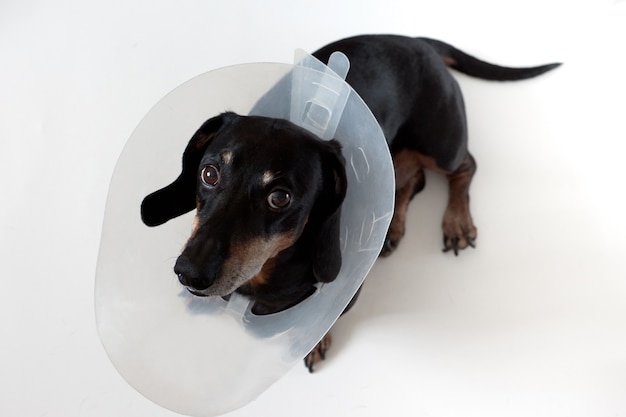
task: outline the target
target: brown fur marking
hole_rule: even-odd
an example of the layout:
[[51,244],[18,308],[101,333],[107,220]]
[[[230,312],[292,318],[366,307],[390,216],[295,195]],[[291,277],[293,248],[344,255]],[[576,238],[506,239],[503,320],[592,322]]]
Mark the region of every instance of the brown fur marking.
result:
[[457,64],[456,60],[451,57],[447,56],[441,55],[441,58],[446,66],[451,67],[453,67],[457,65]]
[[198,231],[199,227],[200,220],[198,215],[196,214],[193,219],[192,224],[192,231],[189,239],[193,239],[196,235]]
[[225,164],[229,164],[232,162],[233,154],[231,151],[225,151],[221,153],[221,158],[223,163]]
[[382,253],[383,256],[389,255],[397,246],[404,235],[406,218],[409,202],[416,192],[420,190],[423,185],[424,177],[423,169],[428,169],[447,176],[449,187],[448,203],[442,224],[445,250],[452,250],[456,251],[472,245],[477,236],[477,230],[473,223],[469,208],[469,186],[476,168],[473,157],[468,153],[459,167],[453,173],[439,167],[434,159],[412,150],[400,150],[393,157],[396,179],[396,193],[395,210],[387,237],[387,244]]
[[275,257],[267,260],[261,269],[262,270],[244,284],[244,285],[248,285],[253,288],[260,286],[266,283],[269,278],[273,272],[275,267]]
[[223,274],[230,279],[239,276],[243,277],[247,276],[252,277],[243,282],[237,283],[237,286],[248,284],[252,286],[258,286],[264,283],[273,269],[273,258],[279,253],[293,244],[300,234],[297,233],[286,233],[266,239],[259,238],[248,241],[233,248],[228,259],[224,262],[223,269]]
[[198,211],[200,207],[200,201],[196,196],[196,213],[192,222],[192,231],[188,240],[188,241],[194,238],[196,235],[199,229],[200,225],[200,220],[199,216]]

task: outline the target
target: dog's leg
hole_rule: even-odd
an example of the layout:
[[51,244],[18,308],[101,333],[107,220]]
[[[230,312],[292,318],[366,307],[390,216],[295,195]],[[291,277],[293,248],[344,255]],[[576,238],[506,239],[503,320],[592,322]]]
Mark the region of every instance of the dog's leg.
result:
[[444,247],[444,251],[454,250],[455,255],[458,255],[458,250],[463,249],[469,246],[474,247],[474,242],[477,236],[477,230],[473,223],[469,207],[469,186],[476,169],[476,164],[474,159],[468,151],[461,164],[455,171],[446,174],[449,185],[449,192],[448,205],[444,215],[442,226],[443,230]]
[[381,251],[381,256],[389,256],[397,247],[405,232],[405,227],[406,215],[409,203],[412,198],[424,188],[425,184],[425,179],[424,172],[419,160],[420,156],[417,152],[411,151],[401,151],[393,156],[396,183],[395,206],[393,217],[388,231],[384,246]]
[[311,374],[314,370],[314,366],[319,362],[325,359],[326,353],[329,348],[330,348],[332,340],[330,333],[327,333],[322,339],[304,359],[305,365]]
[[[331,345],[332,340],[331,335],[329,330],[322,339],[304,359],[304,363],[308,370],[312,373],[314,369],[315,364],[325,359],[327,352]],[[341,315],[347,313],[354,305],[359,296],[362,289],[362,285],[356,292],[344,310]]]

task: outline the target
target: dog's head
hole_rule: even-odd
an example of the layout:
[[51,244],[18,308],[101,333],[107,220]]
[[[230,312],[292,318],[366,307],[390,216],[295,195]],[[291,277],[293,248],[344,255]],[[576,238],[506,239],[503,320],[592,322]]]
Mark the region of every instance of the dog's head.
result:
[[192,294],[206,296],[226,296],[245,284],[254,284],[267,279],[266,271],[275,267],[277,255],[284,256],[299,245],[298,256],[308,256],[307,262],[318,282],[329,282],[335,278],[340,268],[339,227],[340,209],[346,190],[345,168],[340,146],[336,141],[322,141],[307,131],[285,120],[260,117],[245,117],[230,113],[224,113],[205,122],[192,137],[183,154],[182,173],[172,184],[147,196],[142,203],[141,214],[145,225],[156,226],[196,208],[191,235],[173,269],[181,282]]

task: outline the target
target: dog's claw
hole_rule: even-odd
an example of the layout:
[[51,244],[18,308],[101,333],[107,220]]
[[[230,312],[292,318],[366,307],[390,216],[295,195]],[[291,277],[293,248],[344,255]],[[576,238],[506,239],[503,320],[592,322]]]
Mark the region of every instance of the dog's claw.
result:
[[[476,248],[475,239],[469,236],[464,236],[463,239],[457,237],[453,238],[450,238],[444,235],[444,248],[442,251],[445,253],[450,251],[454,252],[455,256],[458,256],[460,250],[464,249],[468,247]],[[462,244],[463,240],[465,244]]]
[[455,256],[458,256],[458,247],[456,246],[452,246],[454,247],[447,247],[442,250],[442,252],[446,253],[453,249]]
[[314,366],[319,362],[326,359],[326,353],[330,347],[332,338],[331,340],[330,334],[326,334],[322,339],[304,359],[305,366],[311,374],[314,372]]

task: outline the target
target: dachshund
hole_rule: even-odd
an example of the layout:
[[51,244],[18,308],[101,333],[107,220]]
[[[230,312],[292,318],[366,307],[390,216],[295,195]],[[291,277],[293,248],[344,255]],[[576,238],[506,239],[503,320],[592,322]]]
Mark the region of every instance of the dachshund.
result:
[[[341,207],[347,188],[344,158],[337,140],[324,141],[307,131],[285,120],[255,116],[242,116],[229,112],[208,119],[192,137],[183,153],[182,172],[173,183],[147,196],[141,206],[142,219],[147,226],[155,226],[195,209],[191,235],[175,264],[174,271],[182,285],[193,295],[226,297],[233,292],[244,294],[254,301],[252,313],[262,315],[282,311],[302,301],[315,292],[316,284],[333,281],[341,268],[339,233]],[[448,68],[482,79],[502,81],[528,79],[558,67],[558,63],[526,68],[511,68],[485,63],[439,40],[389,35],[364,35],[336,41],[312,54],[325,63],[332,52],[341,51],[350,59],[351,69],[346,80],[365,101],[381,126],[391,152],[395,174],[395,210],[380,256],[388,256],[396,249],[405,232],[405,221],[410,200],[425,187],[424,168],[446,175],[449,185],[448,205],[443,216],[443,250],[457,252],[474,245],[478,234],[469,209],[469,186],[476,169],[476,162],[468,150],[467,123],[461,90]],[[329,333],[304,360],[309,372],[324,357],[330,343]],[[355,302],[358,292],[346,310]]]

